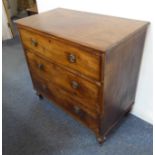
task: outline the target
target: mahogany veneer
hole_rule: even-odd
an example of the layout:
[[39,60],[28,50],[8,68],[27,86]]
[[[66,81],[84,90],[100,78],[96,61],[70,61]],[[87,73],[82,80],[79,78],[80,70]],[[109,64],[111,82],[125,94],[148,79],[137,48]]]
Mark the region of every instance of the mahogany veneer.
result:
[[46,97],[61,107],[75,118],[86,125],[95,132],[97,138],[100,143],[104,141],[107,134],[118,122],[122,117],[130,111],[135,100],[136,87],[142,54],[148,22],[126,19],[115,17],[88,13],[58,8],[54,10],[18,20],[17,23],[30,72],[34,88],[40,97]]

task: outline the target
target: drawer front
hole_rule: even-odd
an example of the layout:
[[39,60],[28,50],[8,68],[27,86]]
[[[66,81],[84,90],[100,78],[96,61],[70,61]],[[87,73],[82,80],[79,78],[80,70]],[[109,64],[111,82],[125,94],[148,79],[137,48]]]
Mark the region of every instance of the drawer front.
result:
[[56,63],[62,64],[68,68],[72,69],[77,72],[81,73],[86,76],[93,78],[95,80],[99,81],[100,79],[100,57],[97,55],[83,51],[79,49],[69,45],[61,42],[53,38],[46,37],[30,31],[28,31],[24,29],[20,29],[20,32],[21,36],[24,46],[34,50],[39,54],[47,58],[48,58]]
[[33,78],[34,87],[42,94],[49,99],[53,101],[58,105],[71,114],[77,119],[81,121],[81,122],[85,124],[90,128],[94,130],[96,132],[98,132],[98,128],[99,124],[98,122],[98,118],[95,118],[90,115],[84,110],[80,108],[77,104],[77,102],[73,100],[74,99],[68,97],[68,93],[65,91],[56,86],[51,83],[47,81],[41,80],[43,79]]
[[37,56],[32,52],[30,52],[26,51],[30,68],[32,75],[33,76],[34,76],[49,82],[53,85],[54,85],[60,88],[65,91],[68,95],[65,96],[68,98],[73,99],[77,101],[84,109],[88,111],[91,115],[96,116],[99,110],[98,100],[99,90],[99,86],[96,85],[87,81],[63,69],[55,64],[47,62],[47,61],[43,59],[38,56]]

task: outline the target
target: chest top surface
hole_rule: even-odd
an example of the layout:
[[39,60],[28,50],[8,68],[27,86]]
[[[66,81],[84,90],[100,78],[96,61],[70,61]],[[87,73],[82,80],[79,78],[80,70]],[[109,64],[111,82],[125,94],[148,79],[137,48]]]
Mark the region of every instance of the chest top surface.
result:
[[148,25],[148,22],[141,21],[122,18],[110,16],[96,14],[77,11],[70,10],[66,9],[59,8],[43,13],[42,13],[21,19],[20,19],[15,22],[19,25],[24,26],[40,31],[68,40],[78,43],[82,45],[90,47],[101,51],[105,51],[115,45],[122,40],[138,31],[140,29]]

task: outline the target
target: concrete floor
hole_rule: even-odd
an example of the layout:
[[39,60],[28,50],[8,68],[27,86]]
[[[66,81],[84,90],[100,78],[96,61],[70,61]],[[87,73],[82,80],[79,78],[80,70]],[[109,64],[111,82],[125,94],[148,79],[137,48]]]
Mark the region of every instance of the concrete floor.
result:
[[55,106],[45,99],[41,101],[37,98],[33,89],[28,70],[24,57],[22,48],[20,43],[18,37],[14,38],[14,39],[3,42],[3,116],[3,155],[88,155],[92,154],[97,155],[152,155],[153,140],[152,139],[153,134],[152,133],[153,127],[149,124],[138,118],[132,115],[131,115],[123,121],[120,127],[113,132],[107,140],[102,146],[98,145],[94,135],[91,131],[73,119],[64,112]]

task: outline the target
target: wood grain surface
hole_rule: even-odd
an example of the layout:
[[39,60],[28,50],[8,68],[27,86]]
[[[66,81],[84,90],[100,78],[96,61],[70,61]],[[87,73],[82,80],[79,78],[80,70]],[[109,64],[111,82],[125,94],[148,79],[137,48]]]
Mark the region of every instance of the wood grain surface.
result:
[[[42,36],[38,34],[31,31],[28,31],[24,29],[21,29],[20,31],[21,37],[23,41],[24,46],[31,49],[40,54],[44,57],[49,58],[50,60],[67,67],[68,68],[70,68],[87,76],[92,77],[92,79],[99,80],[100,80],[100,58],[99,56],[82,50],[68,44],[65,44],[55,39],[49,38],[42,35]],[[70,55],[74,56],[75,57],[75,61],[73,63],[70,59]]]
[[[48,62],[32,53],[27,51],[26,53],[27,55],[30,68],[33,77],[34,76],[37,78],[43,79],[43,80],[48,82],[49,83],[54,87],[54,86],[58,87],[63,90],[62,91],[66,92],[65,98],[66,97],[67,97],[71,100],[73,100],[73,99],[79,103],[86,111],[92,115],[92,116],[97,117],[97,113],[99,112],[98,98],[99,92],[100,87],[85,80],[69,72],[54,64]],[[54,89],[53,87],[53,91],[55,91]]]
[[107,51],[108,48],[110,48],[115,45],[123,39],[127,37],[128,37],[134,33],[139,30],[139,28],[146,26],[148,22],[141,21],[122,18],[110,16],[96,14],[71,10],[59,8],[53,10],[29,17],[24,18],[17,21],[18,24],[21,25],[35,29],[49,34],[67,39],[80,44],[83,45],[103,51]]
[[93,14],[63,9],[55,9],[55,10],[44,13],[19,20],[17,22],[26,58],[34,87],[38,95],[46,97],[60,107],[70,114],[75,118],[86,125],[95,132],[98,142],[103,143],[110,130],[114,128],[123,117],[125,115],[129,113],[135,101],[136,89],[141,61],[148,22],[134,20],[102,15]]
[[78,105],[77,101],[70,97],[71,95],[70,93],[70,95],[65,91],[59,87],[55,85],[54,85],[48,81],[46,81],[40,78],[33,76],[33,81],[35,89],[44,96],[46,97],[55,103],[78,120],[86,125],[90,128],[96,133],[99,133],[99,127],[98,118],[94,117],[87,112],[85,112],[87,111],[79,106],[81,105]]
[[146,28],[134,35],[129,39],[123,42],[125,43],[121,44],[120,44],[111,50],[106,56],[105,70],[104,77],[104,120],[103,125],[104,131],[105,131],[112,126],[111,125],[115,123],[122,115],[124,113],[134,104],[135,100],[136,90],[138,79],[139,70],[141,61],[142,54],[146,32]]

